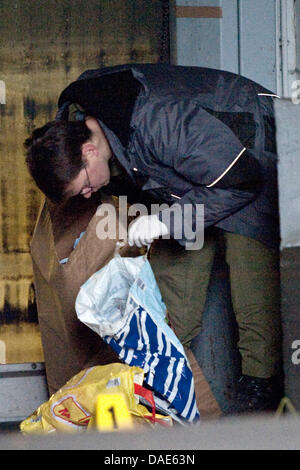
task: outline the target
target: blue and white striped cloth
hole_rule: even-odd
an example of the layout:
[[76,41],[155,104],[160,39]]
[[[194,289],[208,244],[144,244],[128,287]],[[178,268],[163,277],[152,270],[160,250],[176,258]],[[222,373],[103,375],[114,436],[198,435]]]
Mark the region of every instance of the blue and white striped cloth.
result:
[[158,408],[180,420],[194,422],[199,419],[199,412],[197,408],[194,387],[194,381],[191,369],[182,346],[177,337],[165,321],[166,309],[149,262],[145,257],[131,258],[123,258],[116,256],[103,268],[92,276],[81,288],[76,301],[76,311],[79,319],[99,334],[117,353],[122,361],[131,366],[137,366],[143,369],[145,374],[144,380],[153,391]]

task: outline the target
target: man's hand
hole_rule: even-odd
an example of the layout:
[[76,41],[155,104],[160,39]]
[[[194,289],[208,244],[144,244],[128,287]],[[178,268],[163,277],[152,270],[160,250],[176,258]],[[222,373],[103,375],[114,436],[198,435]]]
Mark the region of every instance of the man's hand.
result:
[[157,214],[146,216],[141,216],[136,219],[130,226],[128,232],[128,242],[130,246],[135,245],[140,248],[144,245],[150,245],[153,241],[155,239],[168,234],[169,232],[166,225],[160,221]]

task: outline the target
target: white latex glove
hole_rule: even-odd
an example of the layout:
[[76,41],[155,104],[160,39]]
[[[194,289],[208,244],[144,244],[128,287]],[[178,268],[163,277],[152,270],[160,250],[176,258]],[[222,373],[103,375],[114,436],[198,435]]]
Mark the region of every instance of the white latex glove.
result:
[[166,225],[160,221],[158,215],[154,213],[154,215],[145,216],[141,216],[136,219],[130,226],[128,232],[128,244],[131,246],[135,245],[140,248],[144,245],[150,245],[153,241],[155,239],[168,234],[168,230]]

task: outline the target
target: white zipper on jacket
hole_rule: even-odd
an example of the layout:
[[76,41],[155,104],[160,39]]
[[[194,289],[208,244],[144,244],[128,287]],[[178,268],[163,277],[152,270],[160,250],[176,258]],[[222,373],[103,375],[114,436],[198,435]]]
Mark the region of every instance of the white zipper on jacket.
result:
[[205,187],[207,187],[209,188],[213,186],[223,178],[227,173],[234,165],[242,155],[245,152],[246,148],[243,148],[241,152],[238,155],[233,161],[225,170],[217,179],[210,184]]

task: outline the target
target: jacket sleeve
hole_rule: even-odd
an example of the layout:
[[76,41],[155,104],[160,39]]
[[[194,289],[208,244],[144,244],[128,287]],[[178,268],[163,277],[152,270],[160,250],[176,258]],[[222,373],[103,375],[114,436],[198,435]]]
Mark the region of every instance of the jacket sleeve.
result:
[[[223,219],[238,211],[253,200],[260,191],[262,182],[261,177],[260,164],[250,152],[246,150],[237,137],[230,128],[195,103],[186,100],[166,109],[160,109],[155,119],[152,120],[152,138],[150,144],[155,153],[155,157],[161,165],[170,166],[183,178],[189,182],[189,189],[174,205],[160,213],[160,220],[170,220],[170,234],[173,236],[181,231],[182,235],[181,243],[185,244],[187,240],[184,234],[185,214],[189,213],[193,232],[214,225]],[[204,219],[201,224],[198,215],[203,213],[198,210],[200,205],[204,205]]]

